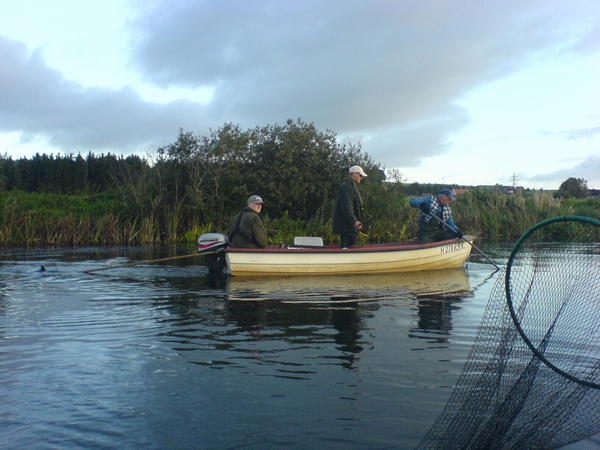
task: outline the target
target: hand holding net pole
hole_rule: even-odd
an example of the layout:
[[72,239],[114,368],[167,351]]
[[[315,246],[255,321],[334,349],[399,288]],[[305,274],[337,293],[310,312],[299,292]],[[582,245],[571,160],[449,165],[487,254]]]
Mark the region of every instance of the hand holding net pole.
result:
[[[470,241],[463,236],[460,236],[461,239],[468,243],[471,247],[476,249],[480,254],[498,270],[500,269],[500,267],[476,246]],[[434,214],[433,217],[436,219],[448,229],[454,233],[457,234],[458,232],[459,231],[452,227],[446,222]]]

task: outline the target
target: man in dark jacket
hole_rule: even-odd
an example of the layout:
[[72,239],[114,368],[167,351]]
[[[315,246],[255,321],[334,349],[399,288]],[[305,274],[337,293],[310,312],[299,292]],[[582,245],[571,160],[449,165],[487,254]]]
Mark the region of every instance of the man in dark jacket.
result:
[[229,241],[232,248],[267,248],[267,232],[259,216],[262,206],[265,204],[260,196],[256,195],[251,195],[248,200],[245,208],[233,218],[230,228]]
[[356,243],[357,237],[362,227],[361,219],[362,207],[362,200],[357,186],[361,181],[367,175],[360,166],[352,166],[349,170],[349,176],[340,186],[334,209],[332,229],[332,233],[340,236],[340,248],[352,248]]

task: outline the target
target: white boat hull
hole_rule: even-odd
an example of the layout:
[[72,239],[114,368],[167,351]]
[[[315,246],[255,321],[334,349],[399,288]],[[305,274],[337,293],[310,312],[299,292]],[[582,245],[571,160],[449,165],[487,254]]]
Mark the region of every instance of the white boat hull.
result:
[[[471,246],[465,241],[456,239],[432,244],[419,245],[403,243],[368,245],[350,249],[341,249],[333,247],[313,248],[291,247],[284,248],[272,247],[265,249],[226,249],[225,254],[230,273],[234,276],[280,275],[327,275],[350,274],[379,274],[455,268],[462,267],[470,254]],[[467,238],[472,241],[472,237]]]

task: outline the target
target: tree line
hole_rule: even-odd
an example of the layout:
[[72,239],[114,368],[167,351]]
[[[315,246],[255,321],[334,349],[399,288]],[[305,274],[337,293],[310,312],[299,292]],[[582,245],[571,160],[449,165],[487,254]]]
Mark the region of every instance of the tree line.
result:
[[0,156],[0,189],[7,191],[17,190],[35,193],[54,193],[70,195],[94,192],[102,192],[110,190],[115,186],[116,174],[133,171],[139,173],[146,162],[140,157],[136,155],[126,157],[108,153],[99,155],[90,152],[85,158],[80,154],[56,155],[36,154],[31,159],[25,158],[14,160],[9,156]]
[[[266,215],[271,218],[285,217],[289,220],[306,222],[328,214],[329,205],[350,165],[360,164],[382,182],[383,174],[373,160],[356,145],[338,143],[335,133],[318,131],[311,123],[288,120],[284,126],[274,125],[244,130],[235,124],[227,124],[202,136],[180,129],[175,142],[159,148],[149,157],[106,155],[41,155],[15,160],[7,156],[0,158],[0,191],[3,197],[3,220],[5,227],[36,229],[45,219],[40,216],[46,208],[40,204],[27,208],[33,202],[47,203],[47,199],[64,206],[66,197],[73,196],[88,200],[94,198],[93,204],[60,213],[61,207],[51,209],[54,215],[64,218],[76,214],[92,214],[88,222],[112,222],[116,228],[130,231],[124,234],[130,236],[110,239],[137,243],[177,241],[185,231],[199,227],[225,231],[230,219],[244,204],[249,195],[258,193],[267,201]],[[25,240],[17,232],[6,230],[13,240]],[[25,194],[38,194],[37,200],[30,196],[25,199]],[[67,196],[58,200],[56,195]]]
[[[8,156],[0,157],[0,243],[20,245],[127,245],[192,242],[203,232],[226,232],[231,219],[245,204],[250,194],[259,194],[267,202],[262,215],[273,244],[289,242],[296,235],[321,235],[326,242],[334,242],[337,237],[331,235],[331,215],[338,188],[351,165],[360,165],[370,176],[359,186],[366,207],[365,217],[373,217],[363,239],[374,243],[414,238],[418,214],[408,206],[407,197],[436,192],[443,187],[460,187],[437,184],[405,184],[400,172],[387,170],[362,151],[360,145],[340,143],[334,131],[318,131],[314,125],[299,120],[245,130],[229,122],[203,136],[180,129],[175,141],[156,150],[155,154],[146,157],[107,155],[42,155],[14,160]],[[454,205],[456,223],[464,222],[464,231],[491,236],[511,236],[523,232],[523,228],[538,219],[564,212],[566,206],[561,199],[512,198],[500,193],[474,190]]]

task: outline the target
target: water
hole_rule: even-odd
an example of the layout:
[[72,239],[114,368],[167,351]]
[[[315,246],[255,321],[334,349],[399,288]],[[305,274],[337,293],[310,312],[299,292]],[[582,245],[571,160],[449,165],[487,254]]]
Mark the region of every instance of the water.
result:
[[[443,409],[467,357],[495,279],[493,267],[474,254],[465,270],[387,276],[210,280],[196,258],[126,267],[86,274],[86,270],[176,255],[172,249],[116,249],[4,250],[0,256],[0,448],[18,449],[139,448],[151,449],[318,448],[370,449],[415,448]],[[501,266],[505,264],[511,245],[480,247]]]

